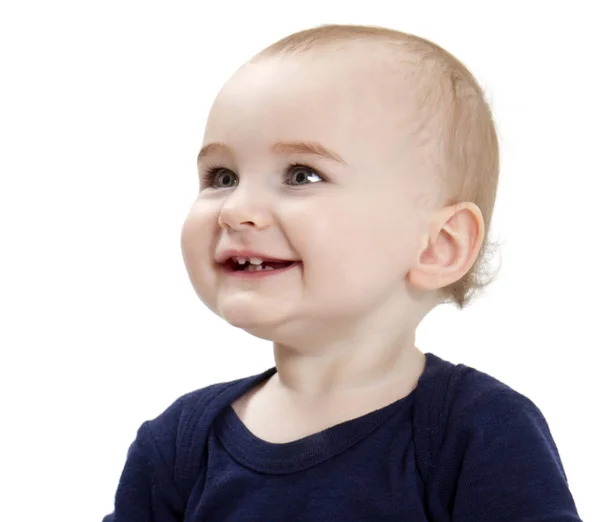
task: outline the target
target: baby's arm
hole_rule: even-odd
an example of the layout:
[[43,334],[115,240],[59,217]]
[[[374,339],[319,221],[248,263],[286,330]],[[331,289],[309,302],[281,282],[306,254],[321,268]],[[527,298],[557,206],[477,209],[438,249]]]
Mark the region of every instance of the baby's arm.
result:
[[103,518],[103,522],[182,522],[184,515],[185,505],[174,483],[175,456],[178,422],[181,410],[179,401],[177,401],[157,418],[151,421],[146,421],[140,426],[135,439],[128,449],[125,465],[120,478],[115,497],[114,512]]
[[568,486],[567,479],[558,451],[545,419],[535,404],[524,396],[513,391],[509,393],[492,393],[460,415],[454,426],[448,426],[449,438],[443,453],[450,463],[453,454],[460,464],[452,508],[452,520],[459,522],[475,521],[548,522],[581,522]]

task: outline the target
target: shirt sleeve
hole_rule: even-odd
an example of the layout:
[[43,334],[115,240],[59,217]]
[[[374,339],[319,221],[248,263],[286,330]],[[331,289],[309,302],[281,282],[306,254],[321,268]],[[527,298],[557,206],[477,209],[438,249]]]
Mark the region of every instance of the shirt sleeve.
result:
[[168,472],[169,467],[165,460],[165,456],[160,452],[147,421],[139,428],[136,438],[129,447],[125,464],[119,482],[115,496],[114,511],[103,518],[103,522],[182,522],[185,508],[180,496],[173,483],[172,478],[173,474]]
[[454,427],[447,426],[452,433],[454,455],[461,459],[452,509],[452,521],[461,522],[477,521],[496,522],[581,522],[569,489],[566,475],[556,446],[546,421],[541,412],[531,400],[511,389],[510,392],[492,393],[462,413],[457,420]]

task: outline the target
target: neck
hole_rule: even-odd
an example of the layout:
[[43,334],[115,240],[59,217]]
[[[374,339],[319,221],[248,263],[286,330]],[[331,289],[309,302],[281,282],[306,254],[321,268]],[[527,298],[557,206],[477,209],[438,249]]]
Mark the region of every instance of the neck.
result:
[[305,402],[344,399],[382,393],[387,389],[405,390],[407,394],[415,387],[425,365],[425,356],[414,344],[414,333],[385,341],[381,339],[372,339],[368,342],[351,342],[342,340],[310,351],[302,351],[280,344],[274,344],[274,354],[277,370],[273,385],[277,391],[297,400]]

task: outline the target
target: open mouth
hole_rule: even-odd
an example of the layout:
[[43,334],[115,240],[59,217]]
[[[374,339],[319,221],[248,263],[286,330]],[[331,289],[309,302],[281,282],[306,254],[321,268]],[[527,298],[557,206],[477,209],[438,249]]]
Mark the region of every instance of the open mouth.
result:
[[251,272],[268,271],[281,270],[289,267],[298,261],[270,260],[240,259],[230,258],[222,264],[224,270],[228,272],[242,272],[240,271]]

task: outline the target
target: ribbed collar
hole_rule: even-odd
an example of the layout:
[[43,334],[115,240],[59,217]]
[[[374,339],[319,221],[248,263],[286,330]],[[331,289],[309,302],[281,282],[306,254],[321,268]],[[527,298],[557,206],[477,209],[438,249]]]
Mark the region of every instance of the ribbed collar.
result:
[[[366,437],[389,419],[393,417],[398,422],[411,420],[416,388],[408,395],[382,408],[295,441],[284,443],[271,443],[259,438],[249,431],[229,404],[217,418],[214,423],[215,433],[229,454],[241,464],[256,471],[263,473],[283,474],[296,472],[316,465],[344,451]],[[271,377],[277,370],[273,367],[258,375],[245,379],[242,386],[238,387],[232,402],[259,383]],[[431,365],[436,363],[436,356],[426,352],[426,368],[418,382],[431,370]]]

